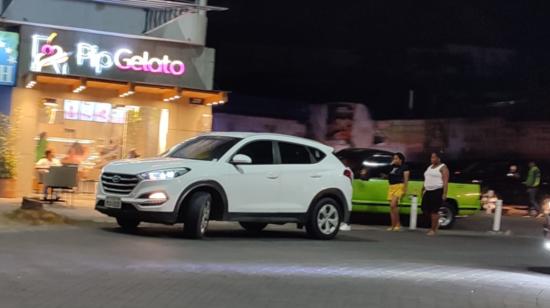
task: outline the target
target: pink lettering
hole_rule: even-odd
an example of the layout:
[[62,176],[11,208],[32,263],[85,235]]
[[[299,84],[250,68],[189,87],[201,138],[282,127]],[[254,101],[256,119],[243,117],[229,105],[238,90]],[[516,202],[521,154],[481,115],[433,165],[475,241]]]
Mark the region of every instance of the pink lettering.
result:
[[176,61],[171,62],[170,67],[170,72],[171,74],[179,76],[184,74],[185,70],[185,66],[183,62],[179,61],[176,60]]
[[148,72],[149,72],[149,62],[150,64],[149,57],[149,53],[146,51],[145,51],[141,60],[143,62],[141,62],[143,66],[143,71]]
[[135,55],[137,56],[133,56],[130,60],[131,65],[130,63],[132,69],[136,71],[142,71],[143,69],[142,60],[143,58],[139,56]]
[[165,54],[162,60],[163,64],[163,72],[166,74],[170,74],[169,68],[170,60],[168,56],[166,55]]
[[148,70],[151,72],[156,73],[162,73],[163,71],[163,65],[164,65],[160,59],[158,58],[152,58],[149,62],[148,66]]
[[150,58],[150,54],[146,51],[141,55],[132,55],[132,51],[128,49],[120,49],[115,54],[113,61],[116,67],[122,70],[130,70],[173,75],[178,76],[185,74],[185,65],[182,61],[176,60],[172,61],[167,54],[160,58],[154,57]]

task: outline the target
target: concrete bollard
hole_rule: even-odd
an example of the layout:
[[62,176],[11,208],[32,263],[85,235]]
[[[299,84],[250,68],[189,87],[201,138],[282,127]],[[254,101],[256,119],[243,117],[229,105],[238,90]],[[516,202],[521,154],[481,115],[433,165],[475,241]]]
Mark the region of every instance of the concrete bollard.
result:
[[411,230],[415,230],[417,226],[417,222],[418,204],[418,198],[416,195],[412,195],[411,197],[410,216],[409,229]]
[[500,232],[501,226],[502,211],[503,201],[499,199],[499,200],[496,201],[496,205],[495,210],[493,225],[493,229],[492,231],[496,232]]

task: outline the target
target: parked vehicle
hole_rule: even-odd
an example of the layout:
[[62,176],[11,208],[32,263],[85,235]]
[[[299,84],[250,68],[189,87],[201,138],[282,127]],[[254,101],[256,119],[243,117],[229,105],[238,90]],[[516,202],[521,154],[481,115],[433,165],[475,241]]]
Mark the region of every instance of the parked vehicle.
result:
[[[529,202],[524,183],[527,176],[528,168],[528,161],[524,160],[516,160],[510,159],[508,160],[480,161],[468,163],[465,168],[453,170],[453,178],[463,182],[467,182],[480,184],[482,193],[493,190],[498,198],[502,199],[505,204],[518,205],[523,205],[527,206]],[[543,162],[539,162],[538,165],[541,170],[542,179],[538,194],[538,198],[541,203],[550,193],[550,164]],[[516,166],[517,170],[515,176],[510,171],[510,166]]]
[[311,140],[275,134],[235,133],[210,133],[187,141],[174,147],[161,158],[125,160],[110,163],[104,168],[98,189],[96,207],[98,211],[114,217],[124,230],[133,230],[142,222],[148,222],[168,224],[184,223],[184,233],[191,238],[202,238],[207,229],[209,220],[238,221],[245,230],[259,232],[270,223],[282,224],[292,222],[304,227],[312,237],[320,239],[332,239],[338,234],[340,223],[347,221],[351,210],[352,184],[352,173],[334,155],[331,148]]
[[[383,214],[389,213],[389,202],[387,198],[388,183],[387,176],[391,169],[393,153],[387,151],[359,148],[349,148],[341,151],[336,154],[339,159],[354,172],[355,178],[353,182],[353,212],[361,212]],[[480,186],[476,184],[461,183],[450,181],[447,200],[440,209],[440,227],[445,229],[453,226],[457,215],[471,215],[480,210]],[[421,192],[423,184],[423,174],[428,164],[423,164],[407,162],[411,171],[411,177],[408,187],[408,194],[417,196],[420,205],[421,199]],[[406,197],[400,202],[400,214],[409,215],[410,211],[411,199]],[[420,207],[418,213],[422,213]]]

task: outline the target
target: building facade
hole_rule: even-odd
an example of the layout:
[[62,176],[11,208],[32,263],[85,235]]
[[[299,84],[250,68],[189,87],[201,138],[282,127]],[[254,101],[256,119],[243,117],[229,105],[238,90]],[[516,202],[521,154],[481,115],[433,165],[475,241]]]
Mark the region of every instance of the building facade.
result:
[[[64,165],[78,165],[78,178],[80,189],[92,192],[103,166],[112,160],[135,156],[146,157],[156,156],[181,141],[212,129],[212,106],[226,103],[227,93],[213,89],[214,50],[203,46],[204,38],[199,35],[178,38],[174,31],[166,31],[171,37],[161,37],[162,23],[153,29],[154,35],[147,33],[145,26],[150,9],[96,3],[92,1],[50,0],[38,1],[16,0],[7,5],[3,3],[5,20],[0,35],[0,112],[9,113],[11,124],[12,147],[16,157],[16,195],[27,195],[36,187],[39,180],[34,169],[35,162],[44,156],[46,150],[51,150]],[[203,9],[164,19],[169,25],[190,14],[195,14],[195,19],[207,20]],[[203,33],[201,22],[188,24],[200,28],[180,31],[180,35],[187,33]],[[37,13],[36,6],[44,10],[40,15],[24,15]],[[56,17],[55,12],[62,12],[66,19]],[[83,8],[87,17],[78,18]]]

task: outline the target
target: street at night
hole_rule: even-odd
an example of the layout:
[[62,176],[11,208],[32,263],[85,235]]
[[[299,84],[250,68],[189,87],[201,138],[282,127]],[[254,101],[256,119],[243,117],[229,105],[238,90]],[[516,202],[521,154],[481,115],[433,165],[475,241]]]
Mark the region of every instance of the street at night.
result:
[[53,227],[37,230],[27,229],[0,233],[1,291],[2,307],[142,307],[428,307],[550,307],[550,268],[548,255],[542,249],[541,238],[526,236],[503,236],[460,231],[442,231],[440,236],[435,238],[425,237],[424,230],[389,233],[380,228],[355,225],[352,232],[342,232],[334,241],[314,241],[292,225],[272,227],[258,235],[250,235],[233,223],[213,223],[205,239],[201,241],[187,240],[181,236],[181,228],[146,225],[135,234],[124,234],[113,224],[102,222],[66,227]]
[[249,308],[306,307],[427,308],[550,308],[550,1],[506,1],[385,1],[381,0],[339,1],[145,0],[0,0],[0,308],[152,308],[156,307]]

